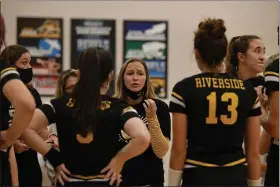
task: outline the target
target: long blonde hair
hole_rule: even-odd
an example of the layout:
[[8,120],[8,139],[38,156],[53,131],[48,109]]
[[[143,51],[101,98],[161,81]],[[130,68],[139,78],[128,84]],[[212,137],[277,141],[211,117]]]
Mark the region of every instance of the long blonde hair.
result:
[[154,90],[150,80],[150,76],[148,70],[148,68],[144,61],[140,59],[136,58],[132,58],[128,60],[122,65],[117,79],[117,83],[116,94],[113,96],[120,99],[125,100],[125,95],[123,87],[124,87],[124,74],[129,63],[136,62],[140,62],[144,67],[146,75],[146,80],[147,90],[145,96],[145,98],[150,99],[156,99],[156,95],[154,92]]

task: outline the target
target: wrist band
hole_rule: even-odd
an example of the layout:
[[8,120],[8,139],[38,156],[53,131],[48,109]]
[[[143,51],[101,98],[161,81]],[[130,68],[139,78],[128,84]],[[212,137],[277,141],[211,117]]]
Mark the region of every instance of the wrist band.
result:
[[248,186],[253,186],[254,187],[261,186],[261,178],[255,180],[247,179],[247,182]]
[[61,152],[59,152],[52,147],[46,155],[43,156],[53,165],[54,169],[55,168],[61,164],[63,163],[62,157],[60,153]]
[[180,186],[181,182],[181,178],[183,171],[178,170],[174,170],[170,168],[169,169],[168,178],[169,184],[167,185],[172,186]]

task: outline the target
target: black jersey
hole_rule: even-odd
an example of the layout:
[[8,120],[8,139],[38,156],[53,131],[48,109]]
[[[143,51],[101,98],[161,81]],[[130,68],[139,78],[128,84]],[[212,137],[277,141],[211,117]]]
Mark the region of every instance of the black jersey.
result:
[[[0,86],[1,90],[0,95],[0,104],[1,108],[0,119],[0,131],[7,130],[9,127],[9,122],[10,118],[9,111],[10,103],[3,93],[3,88],[6,83],[11,80],[16,79],[20,79],[18,73],[15,68],[9,63],[5,61],[1,60],[0,61]],[[11,180],[10,179],[10,168],[8,158],[8,150],[0,150],[0,157],[1,161],[0,165],[1,167],[0,186],[5,185],[10,185]]]
[[258,77],[253,77],[246,80],[244,81],[246,82],[250,82],[248,83],[252,84],[253,87],[256,88],[259,86],[265,86],[265,81],[263,76],[256,76]]
[[173,89],[170,105],[170,112],[175,113],[182,113],[187,115],[187,120],[188,132],[187,136],[188,142],[186,163],[201,166],[212,167],[224,165],[231,166],[244,163],[245,159],[242,147],[244,133],[247,118],[251,116],[256,116],[261,114],[259,101],[256,93],[252,85],[247,82],[235,78],[225,73],[203,73],[184,79],[176,84]]
[[47,118],[49,122],[49,124],[56,123],[59,140],[60,150],[66,166],[74,177],[83,178],[82,176],[89,178],[95,178],[99,176],[102,169],[106,166],[119,150],[118,135],[126,121],[132,117],[138,117],[136,110],[119,101],[108,96],[101,96],[101,108],[97,112],[97,119],[98,123],[96,127],[96,131],[94,134],[90,134],[86,137],[82,137],[79,133],[78,125],[74,115],[75,105],[72,98],[66,95],[61,96],[61,97],[54,99],[49,103],[43,104],[40,108]]
[[[124,166],[122,173],[123,184],[127,186],[142,185],[153,185],[158,186],[164,183],[164,172],[162,159],[158,158],[153,151],[151,144],[146,151],[140,155],[127,161]],[[160,126],[161,130],[163,134],[166,138],[170,139],[170,115],[168,109],[168,105],[162,101],[157,99],[153,99],[157,107],[157,116]],[[134,109],[135,108],[143,122],[147,125],[147,120],[145,110],[143,104],[144,100],[138,104],[132,105]],[[123,132],[119,134],[119,139],[121,145],[124,146],[129,142],[130,138]]]
[[1,91],[0,95],[1,109],[1,114],[0,119],[1,121],[0,130],[5,130],[9,128],[9,119],[10,121],[9,109],[11,104],[3,94],[3,88],[5,84],[9,81],[13,79],[20,79],[18,72],[17,72],[15,67],[9,63],[1,60],[0,63],[0,85]]
[[267,95],[270,93],[274,91],[279,91],[279,55],[278,58],[274,59],[267,67],[264,74],[265,76],[265,84]]

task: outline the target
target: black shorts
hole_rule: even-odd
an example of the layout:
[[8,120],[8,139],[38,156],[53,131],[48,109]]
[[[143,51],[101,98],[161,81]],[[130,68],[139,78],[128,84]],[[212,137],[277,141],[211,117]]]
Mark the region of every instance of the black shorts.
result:
[[182,182],[182,186],[247,186],[247,166],[245,165],[236,165],[238,166],[226,167],[201,167],[185,168],[183,172]]
[[264,185],[267,186],[279,186],[279,145],[271,144],[269,154],[268,152],[267,161],[267,172],[266,172]]
[[0,163],[1,161],[0,166],[0,185],[1,187],[4,186],[11,186],[11,175],[9,159],[8,151],[6,152],[0,151]]
[[37,155],[37,152],[34,151],[30,149],[30,150],[23,152],[19,154],[16,153],[16,157],[18,166],[18,172],[19,186],[42,186],[42,172],[39,163]]

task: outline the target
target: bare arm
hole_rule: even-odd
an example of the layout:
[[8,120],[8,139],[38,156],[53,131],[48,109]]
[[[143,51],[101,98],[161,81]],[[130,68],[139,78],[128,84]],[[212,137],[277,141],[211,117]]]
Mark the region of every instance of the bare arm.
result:
[[187,130],[187,116],[184,114],[178,113],[174,113],[173,116],[173,138],[172,144],[170,162],[170,168],[176,170],[183,170],[186,157],[186,150]]
[[35,150],[41,154],[44,155],[49,152],[49,151],[51,148],[51,146],[46,143],[39,135],[38,133],[39,133],[45,130],[48,124],[48,121],[46,117],[42,111],[38,109],[36,109],[34,113],[34,115],[28,127],[21,137],[21,138],[25,143],[27,145],[32,149]]
[[132,117],[126,121],[124,125],[124,131],[127,135],[131,137],[131,139],[127,145],[121,149],[105,168],[100,172],[103,173],[107,171],[108,171],[105,177],[103,178],[111,178],[110,183],[111,186],[113,184],[116,179],[117,181],[117,185],[118,187],[121,181],[120,177],[120,173],[125,162],[130,159],[141,154],[142,153],[147,149],[150,144],[150,140],[151,138],[147,128],[141,119],[137,117]]
[[263,127],[271,136],[275,138],[279,138],[279,91],[273,91],[275,92],[271,92],[269,96],[269,105],[270,111],[267,118],[262,120],[262,122],[261,123]]
[[169,181],[169,185],[173,186],[175,185],[176,186],[180,185],[181,179],[182,170],[183,170],[187,152],[186,148],[187,148],[186,142],[187,140],[187,117],[185,114],[179,113],[173,113],[173,118],[172,116],[173,122],[173,138],[171,151],[170,162]]
[[148,147],[150,143],[151,138],[148,130],[142,121],[142,120],[136,117],[133,117],[126,121],[124,125],[124,129],[123,129],[126,134],[130,136],[131,140],[129,142],[124,148],[120,150],[116,156],[117,157],[124,161],[124,162],[134,157],[139,155],[145,151]]
[[41,137],[45,140],[47,140],[52,133],[49,131],[47,127],[45,127],[45,129],[44,127],[40,133],[39,133]]
[[271,141],[271,137],[264,129],[261,134],[260,145],[260,155],[264,155],[264,154],[268,153],[270,147]]
[[18,175],[18,170],[17,163],[14,150],[14,147],[12,146],[9,153],[9,159],[11,171],[12,185],[13,186],[19,186]]
[[9,143],[11,143],[18,139],[27,127],[31,120],[35,109],[35,102],[31,94],[24,84],[19,80],[15,79],[9,81],[4,85],[3,89],[3,93],[7,99],[11,102],[15,109],[15,114],[13,117],[12,125],[11,126],[7,131],[7,138],[9,141]]
[[245,144],[245,152],[247,160],[248,168],[248,184],[250,187],[252,183],[255,187],[254,182],[256,181],[260,181],[260,175],[261,170],[260,163],[259,151],[260,137],[260,117],[258,116],[252,116],[247,119],[247,123],[245,131],[245,138],[244,136]]

